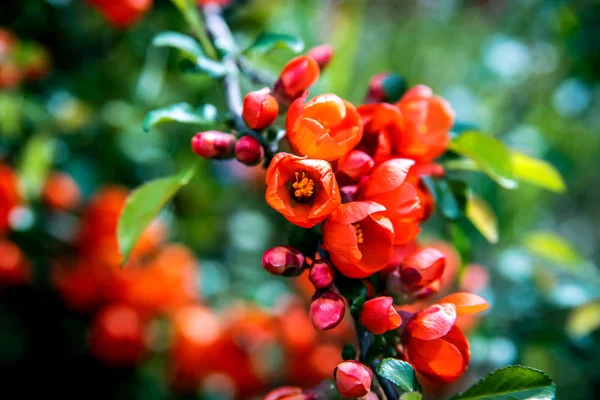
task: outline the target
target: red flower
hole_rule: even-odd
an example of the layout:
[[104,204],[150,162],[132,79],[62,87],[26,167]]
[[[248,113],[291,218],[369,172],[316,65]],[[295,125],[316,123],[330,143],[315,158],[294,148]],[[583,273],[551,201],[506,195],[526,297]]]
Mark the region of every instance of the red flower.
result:
[[304,270],[305,264],[305,259],[301,252],[289,246],[277,246],[267,250],[263,255],[262,262],[263,267],[269,272],[275,275],[294,276],[298,275]]
[[323,248],[328,251],[332,261],[339,271],[348,277],[359,278],[368,276],[384,268],[391,259],[394,239],[394,229],[389,219],[382,215],[385,207],[374,202],[365,201],[342,204],[325,222],[323,226]]
[[44,186],[43,193],[44,202],[52,208],[60,210],[70,210],[77,206],[81,197],[80,191],[76,181],[69,175],[62,173],[53,173],[47,180]]
[[237,160],[247,165],[251,166],[256,165],[261,162],[264,155],[264,151],[262,146],[258,140],[252,136],[246,135],[241,138],[236,142],[235,147],[235,153]]
[[152,0],[88,0],[90,4],[96,8],[111,25],[118,28],[126,28],[136,23],[152,6]]
[[270,89],[266,87],[260,90],[251,92],[246,95],[243,102],[243,108],[242,115],[245,122],[250,129],[261,130],[272,124],[277,117],[279,111],[279,107],[276,99],[270,93]]
[[402,321],[400,316],[395,309],[393,305],[393,301],[392,297],[381,296],[370,300],[364,303],[360,313],[360,322],[368,331],[378,335],[399,327]]
[[313,85],[318,80],[320,73],[319,65],[311,56],[299,56],[291,60],[285,65],[280,73],[278,81],[275,83],[274,90],[275,97],[283,104],[288,105],[294,100],[303,95],[309,87]]
[[357,148],[365,152],[371,156],[377,165],[394,156],[394,141],[403,134],[404,124],[402,116],[398,108],[393,105],[385,103],[374,104],[362,105],[357,108],[364,126],[364,131],[362,139]]
[[15,285],[23,285],[31,282],[32,276],[32,269],[29,261],[17,245],[7,240],[0,239],[0,285],[14,286]]
[[197,133],[191,140],[192,149],[197,155],[205,158],[224,159],[233,157],[235,148],[236,140],[234,135],[212,130],[214,131],[209,131]]
[[483,299],[478,296],[467,293],[456,293],[443,299],[437,304],[433,305],[418,313],[408,322],[403,338],[406,358],[421,375],[432,382],[439,383],[451,383],[460,377],[467,368],[470,358],[469,344],[463,333],[455,324],[457,315],[468,315],[480,312],[489,308],[489,304]]
[[420,161],[430,161],[444,153],[448,146],[450,139],[449,133],[454,123],[454,111],[446,100],[438,96],[434,96],[432,91],[428,86],[418,85],[409,90],[397,104],[403,117],[405,126],[403,134],[397,137],[394,143],[394,152],[398,155]]
[[394,244],[404,244],[413,240],[420,231],[418,224],[423,216],[423,212],[419,206],[420,202],[416,188],[406,180],[408,173],[414,162],[407,159],[393,159],[385,162],[374,169],[368,179],[364,180],[361,184],[357,198],[361,200],[367,200],[377,202],[386,208],[384,215],[391,220],[396,234]]
[[318,330],[327,330],[332,329],[339,325],[345,314],[345,304],[341,295],[335,289],[329,289],[325,290],[320,290],[316,292],[310,306],[310,315],[313,326]]
[[433,247],[426,247],[417,250],[407,256],[401,265],[399,270],[402,284],[405,292],[414,294],[421,297],[438,291],[445,267],[446,261],[445,255]]
[[110,305],[101,310],[97,316],[92,327],[90,338],[90,346],[93,353],[100,359],[108,364],[120,366],[129,366],[138,364],[146,352],[145,335],[145,325],[138,313],[134,309],[124,305]]
[[19,192],[17,175],[14,172],[10,167],[0,164],[0,234],[7,231],[9,227],[9,216],[11,211],[21,203],[21,196]]
[[328,65],[331,60],[333,56],[333,49],[331,45],[326,44],[317,46],[308,51],[308,56],[312,57],[316,61],[319,66],[320,70],[322,70]]
[[338,364],[334,371],[334,376],[337,389],[344,397],[363,397],[369,392],[372,381],[373,374],[371,369],[365,365],[353,360],[349,360]]
[[372,158],[364,152],[359,150],[353,150],[338,160],[337,167],[335,172],[338,183],[343,186],[346,185],[356,183],[365,176],[367,175],[374,165]]
[[297,99],[291,106],[288,112],[286,122],[287,137],[291,145],[297,153],[311,157],[330,161],[338,159],[348,153],[360,142],[362,135],[362,126],[359,115],[355,107],[350,103],[333,94],[318,95],[304,104],[305,97]]
[[292,223],[305,228],[310,228],[322,221],[340,205],[341,201],[339,189],[330,164],[326,161],[295,156],[287,153],[278,153],[271,162],[268,169],[266,180],[267,184],[266,197],[267,203]]

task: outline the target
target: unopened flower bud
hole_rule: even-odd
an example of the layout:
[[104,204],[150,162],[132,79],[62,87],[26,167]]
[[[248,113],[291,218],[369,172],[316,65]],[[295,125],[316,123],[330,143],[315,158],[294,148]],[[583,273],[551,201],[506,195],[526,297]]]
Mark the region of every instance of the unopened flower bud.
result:
[[382,334],[390,330],[398,328],[402,324],[402,319],[393,306],[393,301],[392,297],[382,296],[371,299],[364,303],[360,313],[360,322],[367,330],[375,334]]
[[287,106],[293,101],[299,97],[312,85],[318,80],[320,73],[319,66],[313,58],[308,56],[299,56],[288,62],[281,71],[279,78],[274,87],[274,94],[280,104]]
[[270,89],[266,87],[260,90],[248,93],[244,98],[242,116],[247,126],[252,129],[259,130],[263,129],[272,124],[275,120],[279,112],[279,106],[276,99],[270,93]]
[[207,131],[205,132],[198,133],[191,139],[192,150],[198,155],[205,158],[224,159],[233,158],[236,139],[234,135],[217,131]]
[[309,279],[316,289],[323,289],[330,286],[333,282],[335,272],[330,263],[325,260],[316,260],[311,267],[309,275]]
[[345,185],[358,182],[362,178],[367,175],[374,165],[373,159],[365,152],[358,150],[353,150],[338,160],[338,163],[336,171],[336,177],[339,185]]
[[333,46],[326,44],[317,46],[308,51],[308,56],[312,57],[317,63],[321,71],[328,65],[331,60],[333,56]]
[[310,307],[310,315],[313,326],[318,330],[327,330],[335,328],[342,320],[345,314],[345,304],[341,295],[335,289],[328,289],[324,290],[318,290],[313,297]]
[[336,386],[341,395],[345,397],[361,397],[366,396],[370,389],[372,381],[373,373],[370,368],[363,364],[353,360],[349,360],[341,363],[335,368],[334,375]]
[[262,146],[259,141],[255,138],[248,135],[244,136],[237,141],[235,147],[235,155],[238,160],[244,164],[251,166],[260,163],[264,155],[264,151]]
[[289,246],[277,246],[267,250],[263,255],[262,262],[263,267],[269,272],[274,275],[295,276],[299,275],[303,271],[305,264],[305,258],[301,252]]
[[446,259],[443,253],[432,247],[426,247],[417,250],[408,255],[401,265],[399,271],[402,284],[404,291],[421,297],[436,292],[443,274],[446,263]]
[[302,389],[298,387],[288,386],[284,386],[275,389],[271,391],[265,396],[263,400],[305,400],[309,398],[306,394],[304,394]]

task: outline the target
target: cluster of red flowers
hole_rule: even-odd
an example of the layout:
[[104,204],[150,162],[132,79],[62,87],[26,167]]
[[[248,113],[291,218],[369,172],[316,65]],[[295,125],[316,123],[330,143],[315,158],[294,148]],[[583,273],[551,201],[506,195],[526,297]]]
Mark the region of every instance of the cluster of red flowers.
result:
[[48,52],[36,43],[22,43],[13,33],[6,29],[0,28],[0,90],[13,88],[26,81],[35,81],[41,79],[46,76],[50,67],[50,58]]
[[[372,79],[367,98],[370,103],[357,107],[334,94],[318,95],[307,101],[309,87],[316,82],[332,56],[331,47],[314,48],[309,55],[295,58],[284,67],[271,91],[268,87],[249,94],[245,97],[242,117],[248,127],[259,132],[273,124],[280,113],[285,114],[285,137],[292,151],[275,153],[270,161],[266,176],[266,202],[294,225],[310,230],[320,224],[320,245],[315,254],[303,254],[290,246],[279,246],[266,251],[262,260],[265,269],[276,275],[295,276],[310,268],[309,277],[315,291],[310,308],[311,321],[317,330],[327,330],[336,327],[344,317],[347,303],[336,284],[336,274],[362,280],[367,288],[366,300],[357,316],[362,327],[377,336],[396,329],[402,344],[398,349],[401,357],[412,364],[421,377],[432,383],[447,383],[455,380],[466,370],[470,356],[469,344],[455,323],[457,316],[471,314],[488,309],[488,304],[478,296],[466,293],[451,295],[417,312],[409,312],[394,305],[395,299],[405,304],[430,297],[440,290],[446,265],[445,255],[433,247],[418,246],[416,240],[422,223],[433,213],[435,206],[433,197],[422,180],[424,176],[444,176],[444,169],[433,161],[447,150],[455,114],[448,103],[425,86],[419,85],[408,90],[394,103],[389,103],[384,87],[385,73]],[[238,139],[233,134],[211,131],[197,134],[192,141],[193,150],[203,157],[226,158],[235,154],[239,161],[251,165],[259,162],[264,156],[263,144],[255,135],[246,135]],[[368,367],[354,360],[339,365],[335,372],[337,388],[345,396],[364,396],[369,392],[372,374]],[[295,387],[271,393],[272,398],[306,398]],[[376,292],[369,280],[375,273],[385,289]]]

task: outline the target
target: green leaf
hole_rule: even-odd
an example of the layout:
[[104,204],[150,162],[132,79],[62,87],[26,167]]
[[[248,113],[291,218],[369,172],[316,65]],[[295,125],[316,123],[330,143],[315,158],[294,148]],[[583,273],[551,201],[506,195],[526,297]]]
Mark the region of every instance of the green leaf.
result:
[[284,34],[262,32],[256,39],[252,45],[247,48],[244,52],[245,53],[265,54],[277,49],[288,49],[294,53],[298,54],[304,50],[304,42],[300,37]]
[[404,94],[408,88],[408,83],[405,77],[398,74],[392,73],[385,77],[382,82],[382,87],[386,97],[386,102],[395,102],[399,100]]
[[197,71],[206,73],[215,79],[221,77],[227,72],[223,64],[208,58],[205,54],[200,44],[192,37],[176,32],[167,31],[158,34],[153,40],[152,44],[157,47],[169,47],[179,50],[184,57],[191,62],[192,66],[189,70]]
[[567,320],[566,327],[566,331],[569,336],[576,339],[584,337],[591,333],[600,327],[600,299],[593,302],[585,304],[574,309],[570,314]]
[[410,392],[408,393],[404,393],[400,398],[400,400],[422,400],[422,394],[417,392]]
[[527,235],[524,241],[524,245],[530,252],[543,259],[554,264],[565,267],[570,270],[577,269],[578,266],[582,264],[583,260],[575,248],[561,237],[555,233],[543,231],[537,231]]
[[54,138],[45,134],[38,134],[33,136],[29,139],[22,152],[19,164],[18,171],[21,189],[25,197],[30,201],[38,198],[41,194],[46,179],[49,174],[51,169],[56,147],[56,143]]
[[483,236],[491,243],[497,243],[498,239],[498,218],[489,204],[484,199],[474,194],[468,199],[466,210],[466,216]]
[[187,184],[195,174],[197,167],[197,162],[184,169],[179,173],[169,177],[157,179],[146,183],[139,187],[131,193],[120,216],[117,230],[117,234],[119,249],[124,258],[122,264],[126,262],[137,241],[145,229],[156,217],[165,204],[176,194],[179,189]]
[[510,158],[514,176],[519,180],[527,182],[554,192],[563,193],[566,189],[566,185],[559,171],[552,165],[545,161],[538,159],[516,152],[511,152]]
[[148,132],[152,126],[166,122],[176,122],[190,124],[210,125],[216,123],[217,119],[217,109],[211,104],[206,104],[194,110],[188,103],[178,103],[173,105],[151,111],[146,116],[143,123],[144,131]]
[[418,392],[420,389],[413,367],[407,362],[391,358],[385,358],[382,362],[377,371],[379,375],[391,381],[404,392]]
[[452,397],[451,400],[523,400],[527,399],[544,400],[554,399],[556,390],[554,382],[548,375],[541,371],[517,365],[503,368],[492,373],[483,379],[463,393]]
[[504,144],[491,136],[475,131],[469,131],[460,135],[451,142],[450,149],[455,152],[471,159],[476,163],[481,170],[505,188],[512,189],[517,186],[513,172],[511,157],[510,152]]
[[342,350],[342,358],[345,360],[355,360],[357,355],[357,353],[355,347],[351,344],[345,344]]
[[196,4],[196,0],[172,0],[175,6],[177,7],[191,29],[196,36],[201,42],[203,47],[211,59],[216,59],[217,57],[216,51],[206,33],[203,22],[198,11]]
[[458,180],[436,180],[436,192],[437,204],[443,215],[447,218],[455,220],[463,216],[465,213],[468,200],[471,195],[470,190],[466,182]]

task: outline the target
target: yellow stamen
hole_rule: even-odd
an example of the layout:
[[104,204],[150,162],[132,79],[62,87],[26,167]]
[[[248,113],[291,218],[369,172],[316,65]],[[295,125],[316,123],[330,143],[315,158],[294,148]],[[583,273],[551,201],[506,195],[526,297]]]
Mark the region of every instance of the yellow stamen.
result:
[[357,239],[357,243],[363,243],[364,239],[363,235],[363,231],[359,223],[352,224],[352,225],[355,231]]
[[311,197],[314,193],[314,184],[313,180],[307,177],[305,172],[300,173],[295,171],[296,182],[294,182],[292,186],[294,190],[294,196],[298,199],[306,200]]

